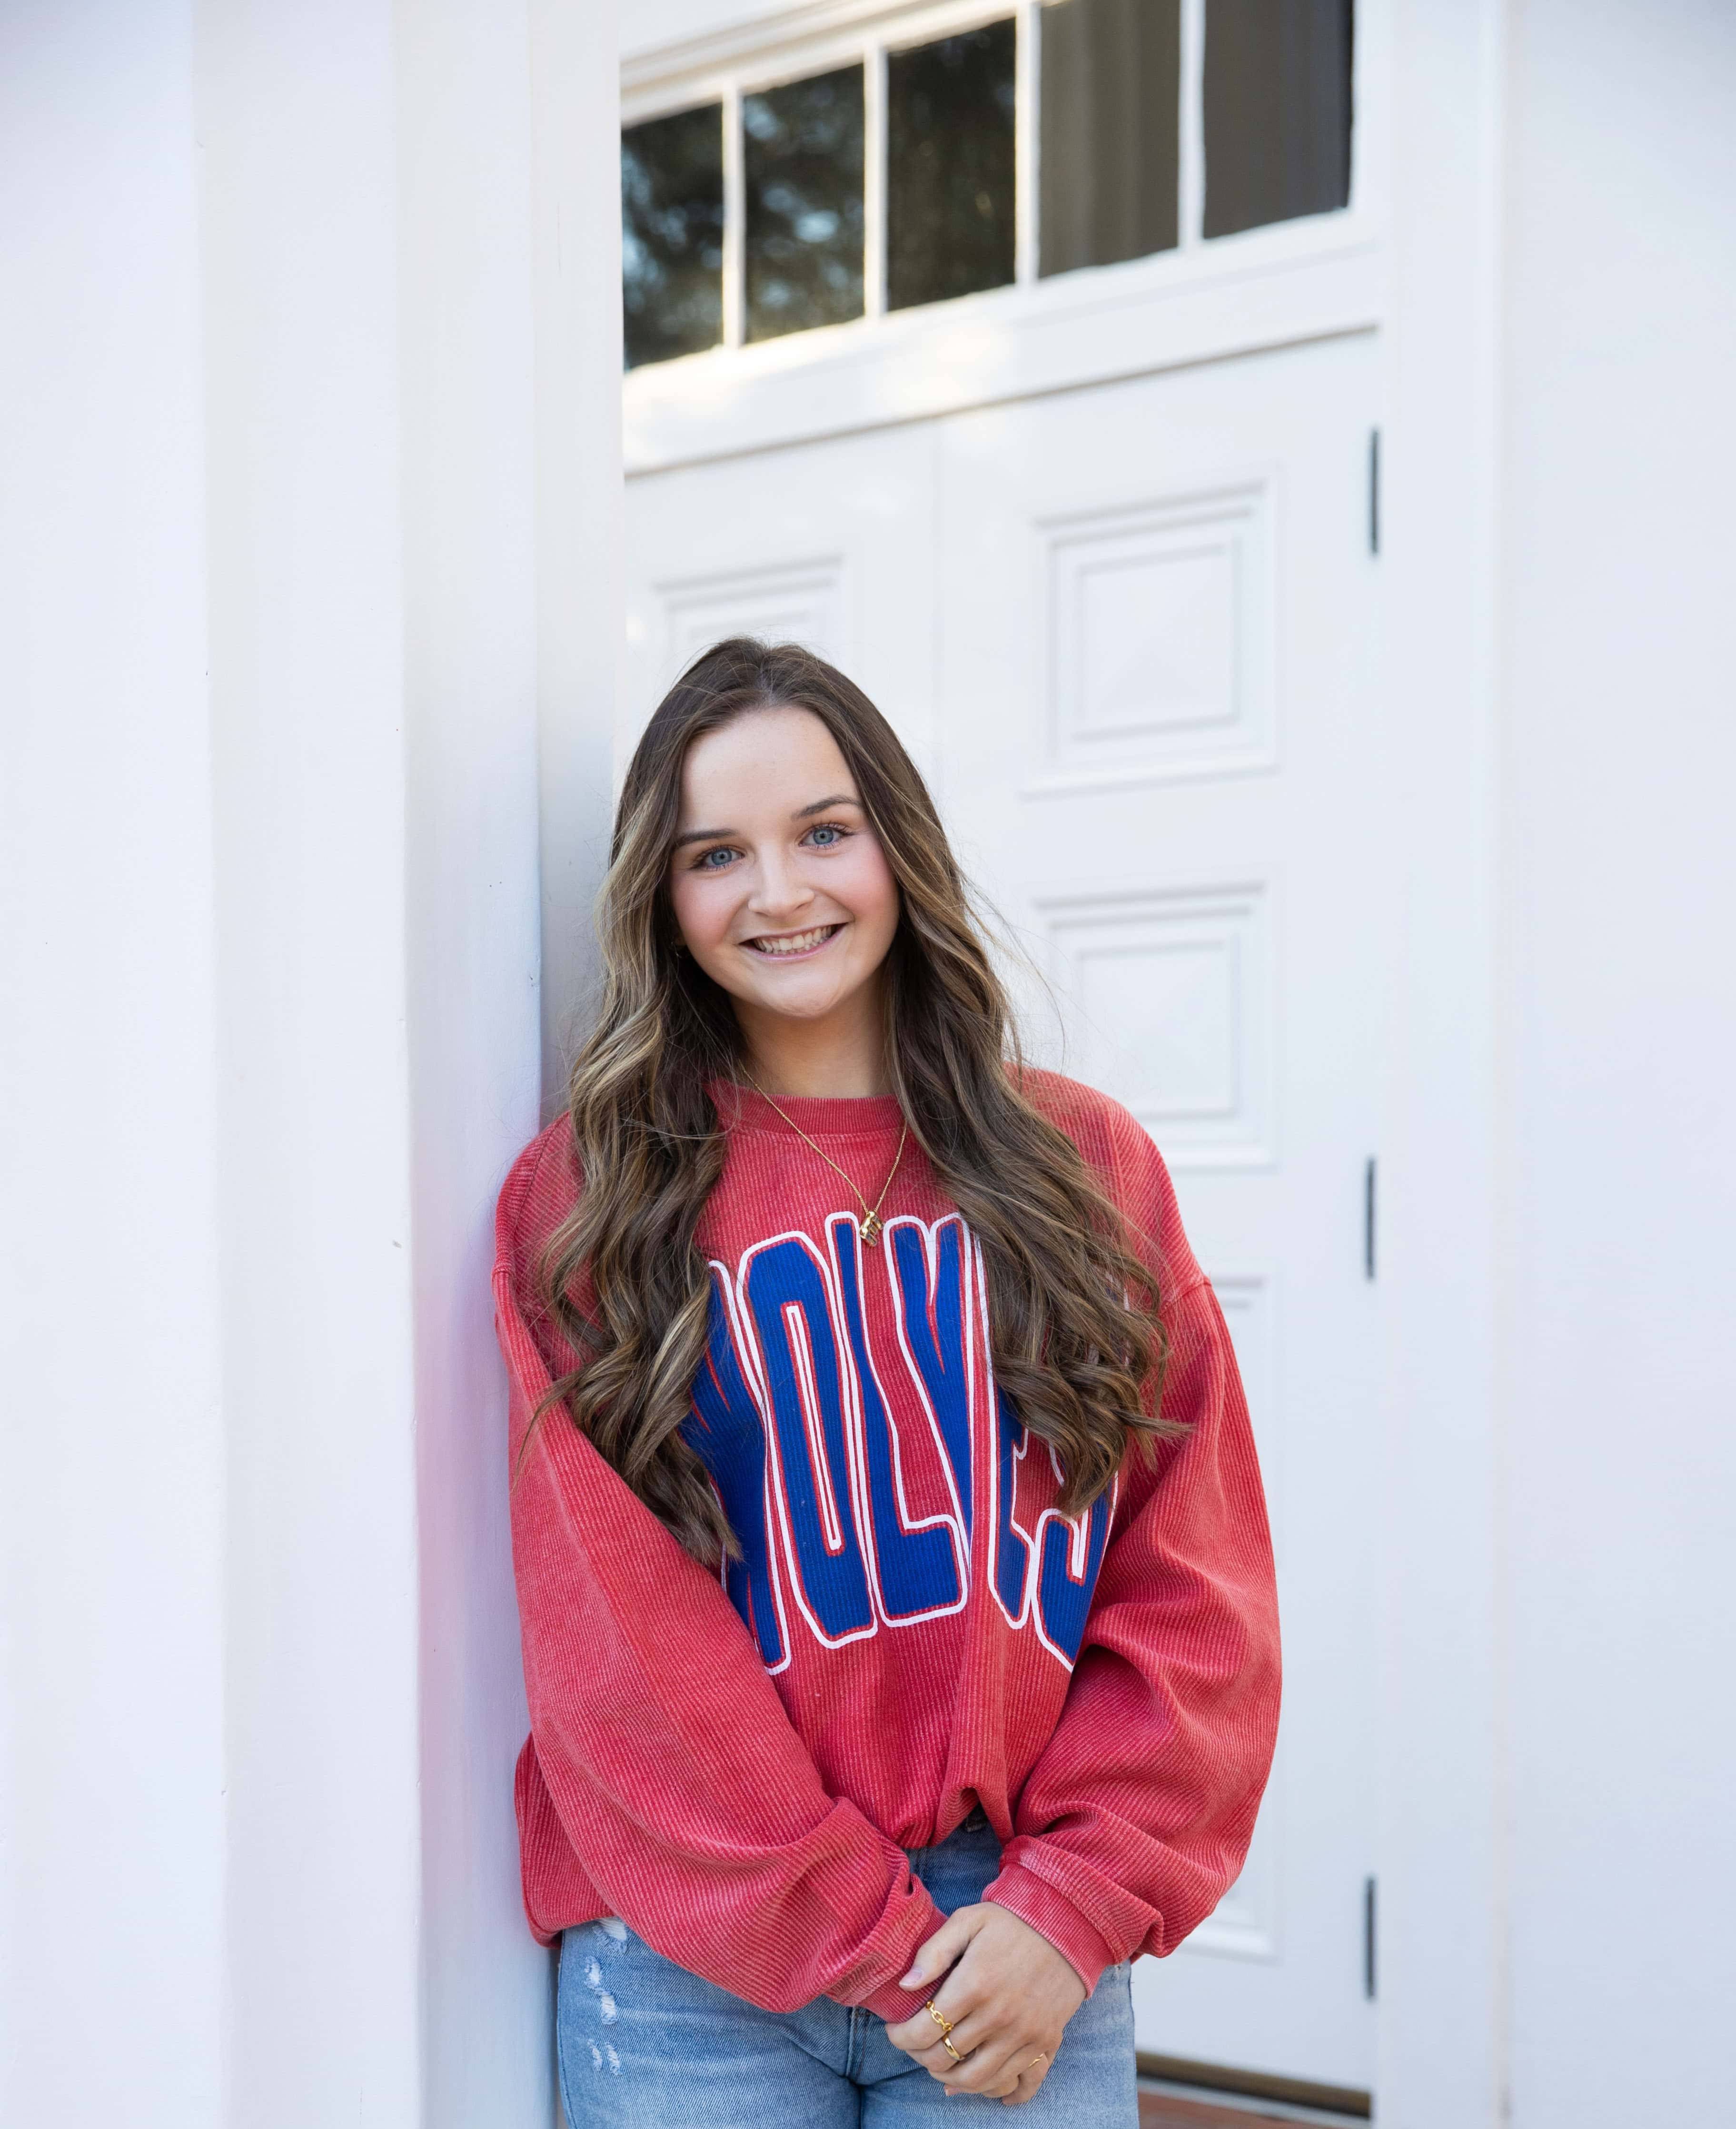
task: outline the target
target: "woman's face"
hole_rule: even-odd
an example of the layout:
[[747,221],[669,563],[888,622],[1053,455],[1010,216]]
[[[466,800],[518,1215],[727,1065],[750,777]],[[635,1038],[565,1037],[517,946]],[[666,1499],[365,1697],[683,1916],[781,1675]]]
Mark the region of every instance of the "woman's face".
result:
[[680,820],[667,881],[680,934],[697,964],[735,999],[745,1028],[761,1013],[814,1022],[851,1003],[864,1005],[899,921],[899,893],[839,748],[822,720],[805,708],[776,707],[747,712],[692,744],[684,763]]

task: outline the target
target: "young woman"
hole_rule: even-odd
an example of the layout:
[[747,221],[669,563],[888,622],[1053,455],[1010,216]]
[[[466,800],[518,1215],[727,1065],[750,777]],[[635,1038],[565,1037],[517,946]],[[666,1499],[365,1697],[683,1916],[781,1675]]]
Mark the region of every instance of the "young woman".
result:
[[1278,1654],[1271,1554],[1256,1457],[1224,1320],[1184,1237],[1163,1161],[1140,1126],[1106,1096],[1018,1063],[1003,997],[928,791],[888,724],[847,678],[799,650],[733,640],[697,660],[654,714],[626,779],[601,904],[602,1009],[573,1070],[569,1110],[519,1157],[500,1197],[496,1296],[512,1398],[514,1548],[531,1727],[515,1784],[527,1914],[540,1941],[560,1941],[556,2031],[570,2122],[748,2128],[918,2122],[999,2099],[1069,2129],[1129,2129],[1136,2120],[1129,1962],[1170,1950],[1209,1912],[1241,1866],[1268,1768],[1277,1712]]

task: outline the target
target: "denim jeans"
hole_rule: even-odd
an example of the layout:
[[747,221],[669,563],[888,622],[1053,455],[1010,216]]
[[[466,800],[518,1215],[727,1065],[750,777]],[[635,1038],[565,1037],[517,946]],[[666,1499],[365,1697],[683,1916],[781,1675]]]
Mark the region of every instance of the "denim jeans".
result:
[[[794,2012],[768,2012],[686,1971],[613,1919],[566,1929],[560,1949],[556,2027],[562,2097],[571,2129],[887,2129],[985,2119],[990,2108],[1013,2129],[1136,2129],[1137,2106],[1129,1964],[1109,1968],[1067,2026],[1062,2046],[1034,2099],[1015,2110],[978,2094],[951,2098],[925,2069],[892,2046],[878,2017],[819,1998]],[[944,1912],[975,1902],[999,1871],[999,1842],[977,1812],[945,1841],[911,1853],[911,1865]]]

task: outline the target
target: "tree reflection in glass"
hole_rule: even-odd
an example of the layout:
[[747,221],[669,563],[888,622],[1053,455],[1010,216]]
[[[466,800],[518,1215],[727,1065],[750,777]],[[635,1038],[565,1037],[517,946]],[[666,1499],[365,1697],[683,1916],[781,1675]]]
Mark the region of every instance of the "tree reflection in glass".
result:
[[863,69],[859,64],[742,97],[745,200],[746,337],[751,341],[859,317],[863,311]]
[[622,275],[626,367],[629,368],[714,346],[722,338],[722,275],[724,212],[721,106],[715,103],[629,126],[622,133]]
[[1015,274],[1014,164],[1015,25],[1010,19],[888,56],[887,304],[889,310],[943,299],[1011,283]]

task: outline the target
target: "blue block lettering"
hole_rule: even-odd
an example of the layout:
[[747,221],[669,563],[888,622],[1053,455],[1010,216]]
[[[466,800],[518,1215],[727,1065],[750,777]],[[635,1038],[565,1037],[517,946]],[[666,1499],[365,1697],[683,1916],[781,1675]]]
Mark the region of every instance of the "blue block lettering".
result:
[[950,1526],[937,1523],[907,1529],[899,1513],[889,1420],[871,1364],[866,1336],[853,1222],[845,1219],[831,1223],[846,1320],[861,1395],[864,1446],[875,1555],[883,1608],[888,1618],[906,1618],[956,1607],[962,1593]]
[[1071,1663],[1077,1659],[1105,1546],[1109,1521],[1110,1503],[1108,1493],[1099,1496],[1090,1509],[1083,1579],[1075,1581],[1069,1569],[1073,1526],[1052,1518],[1043,1527],[1037,1601],[1046,1639]]
[[997,1491],[998,1508],[994,1568],[996,1592],[1004,1611],[1015,1623],[1020,1620],[1029,1560],[1029,1546],[1013,1525],[1018,1455],[1021,1456],[1028,1446],[1026,1430],[1016,1417],[1004,1393],[996,1388]]
[[[808,1607],[822,1635],[834,1641],[873,1628],[874,1617],[852,1503],[841,1381],[841,1360],[821,1270],[804,1244],[791,1237],[754,1252],[746,1272],[746,1296],[764,1360],[798,1569]],[[810,1450],[797,1360],[783,1312],[792,1305],[799,1312],[812,1365],[825,1469],[818,1472]],[[829,1548],[820,1488],[827,1482],[840,1545]]]
[[926,1251],[919,1227],[903,1222],[894,1222],[890,1231],[905,1336],[938,1424],[954,1478],[967,1538],[972,1524],[972,1462],[963,1315],[962,1222],[950,1217],[939,1227],[932,1317]]
[[784,1662],[785,1651],[771,1584],[770,1550],[766,1517],[766,1444],[760,1412],[742,1375],[730,1333],[728,1317],[714,1279],[709,1301],[708,1360],[699,1370],[693,1392],[694,1409],[683,1426],[683,1433],[705,1464],[718,1488],[726,1513],[742,1547],[742,1558],[727,1562],[725,1579],[727,1594],[754,1636],[764,1664],[774,1670]]

